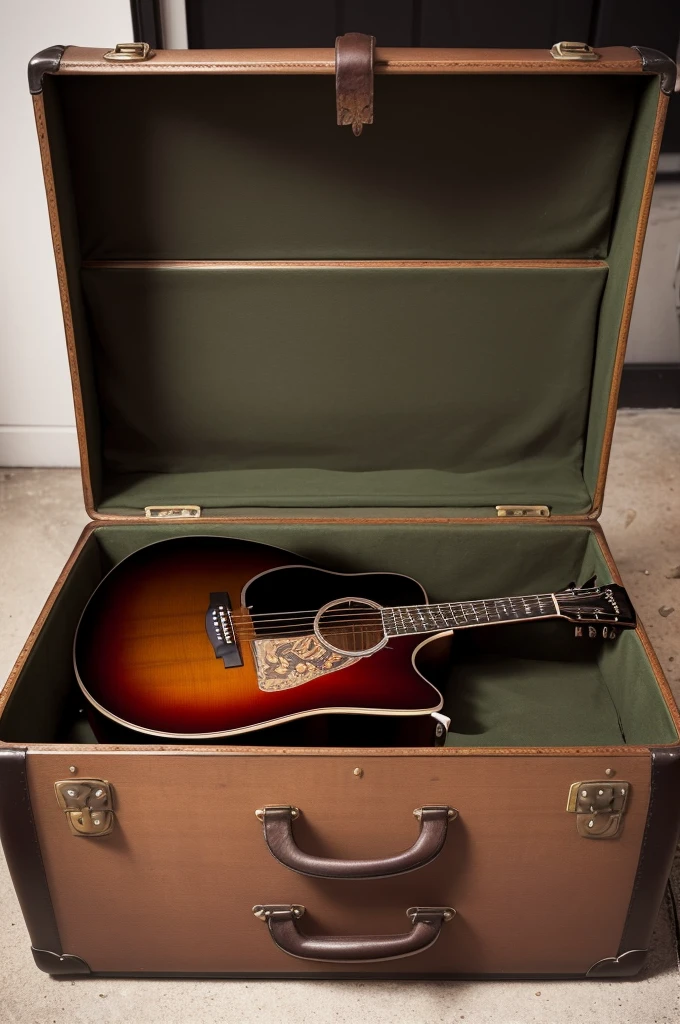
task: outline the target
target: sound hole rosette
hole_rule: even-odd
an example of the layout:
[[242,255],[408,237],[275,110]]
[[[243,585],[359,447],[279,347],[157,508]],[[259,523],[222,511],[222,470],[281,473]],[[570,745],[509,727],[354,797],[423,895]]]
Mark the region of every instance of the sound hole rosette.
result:
[[[316,614],[313,624],[314,633],[321,644],[331,651],[344,657],[366,657],[380,651],[388,642],[382,617],[382,605],[369,599],[357,597],[348,597],[333,600],[322,606]],[[375,616],[366,615],[367,608],[377,612]]]

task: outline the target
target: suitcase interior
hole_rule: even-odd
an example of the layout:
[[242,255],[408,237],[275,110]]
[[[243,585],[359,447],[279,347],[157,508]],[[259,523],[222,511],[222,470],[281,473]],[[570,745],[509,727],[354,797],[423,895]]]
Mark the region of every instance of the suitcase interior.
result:
[[[10,743],[92,743],[95,739],[81,711],[84,701],[76,684],[72,664],[73,636],[82,608],[105,572],[122,558],[151,541],[186,534],[236,536],[287,547],[338,571],[378,571],[386,567],[420,580],[432,600],[446,600],[452,593],[466,600],[493,594],[546,592],[597,573],[604,581],[612,576],[595,529],[575,525],[463,523],[455,525],[341,524],[204,525],[190,523],[166,525],[109,525],[96,528],[88,538],[35,641],[0,720],[0,739]],[[444,640],[433,679],[445,695],[444,713],[453,719],[447,743],[451,747],[559,747],[673,744],[678,741],[675,726],[640,637],[633,630],[620,634],[616,641],[574,639],[572,625],[557,621],[458,632],[452,640]],[[276,731],[244,735],[246,745],[280,743]],[[343,728],[337,729],[338,745],[349,746],[355,723],[342,718]],[[379,721],[371,726],[375,745],[382,745]],[[148,741],[139,734],[128,734],[126,742],[136,744]]]
[[[71,639],[83,606],[104,573],[128,553],[159,537],[214,532],[270,542],[344,571],[385,569],[415,576],[434,600],[536,592],[611,573],[587,515],[598,511],[611,420],[608,414],[625,335],[626,299],[650,160],[658,135],[659,78],[639,74],[377,75],[374,122],[359,139],[334,124],[334,80],[326,74],[80,74],[73,62],[67,74],[46,75],[36,103],[48,188],[54,187],[67,281],[66,314],[89,511],[103,522],[91,532],[32,647],[2,715],[0,735],[5,741],[55,742],[92,739],[78,715],[80,703],[71,665]],[[639,636],[576,643],[566,622],[459,632],[439,667],[454,746],[662,744],[678,737]],[[136,523],[146,504],[198,504],[209,523]],[[498,503],[546,504],[560,521],[490,523]]]
[[652,146],[657,136],[658,78],[638,74],[376,75],[375,121],[358,139],[335,125],[333,76],[318,74],[117,74],[45,75],[45,116],[73,323],[72,362],[87,449],[88,509],[99,516],[141,516],[146,505],[192,503],[212,517],[266,510],[332,509],[335,517],[367,509],[414,510],[417,517],[494,515],[497,503],[547,504],[555,515],[585,515],[600,504],[602,454],[610,428],[607,417],[640,209]]

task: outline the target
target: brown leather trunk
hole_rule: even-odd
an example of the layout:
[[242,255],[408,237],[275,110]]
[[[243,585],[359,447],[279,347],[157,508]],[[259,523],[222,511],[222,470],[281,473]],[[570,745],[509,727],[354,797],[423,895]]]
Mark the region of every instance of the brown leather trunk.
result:
[[[507,743],[412,748],[377,745],[319,747],[265,737],[255,745],[146,744],[133,735],[102,743],[66,725],[78,716],[68,639],[88,597],[105,571],[129,550],[176,531],[195,529],[195,504],[205,531],[251,531],[251,537],[316,552],[353,553],[370,568],[373,550],[385,551],[385,570],[402,571],[411,556],[431,578],[449,549],[464,558],[463,530],[474,536],[479,564],[502,561],[502,541],[538,548],[553,537],[581,548],[615,580],[620,580],[598,524],[626,339],[673,66],[664,56],[644,49],[509,51],[375,49],[373,40],[353,34],[332,50],[157,52],[52,47],[33,58],[30,69],[74,388],[88,526],[48,601],[0,698],[0,834],[39,968],[50,973],[251,977],[627,977],[642,965],[671,864],[680,821],[680,715],[641,625],[616,671],[623,681],[621,741],[532,743],[519,718]],[[201,463],[202,435],[188,456],[170,429],[157,391],[129,417],[139,432],[126,435],[111,419],[127,383],[114,357],[125,336],[105,333],[127,295],[89,284],[133,273],[171,275],[197,318],[208,300],[191,292],[192,274],[266,274],[271,290],[250,301],[248,321],[274,296],[277,274],[307,274],[310,297],[328,274],[345,274],[348,308],[364,274],[397,274],[385,311],[401,300],[400,274],[501,274],[563,273],[610,276],[593,314],[600,332],[575,395],[590,393],[580,417],[579,491],[563,477],[539,515],[527,483],[496,499],[510,504],[498,513],[480,488],[466,498],[435,500],[415,483],[403,503],[374,490],[329,500],[321,483],[307,501],[269,484],[268,500],[231,499],[229,477],[212,477],[213,497],[194,501],[182,474],[208,493],[214,464]],[[175,105],[205,77],[233,82],[246,108],[259,81],[295,76],[286,99],[292,148],[303,123],[308,134],[291,182],[317,160],[305,189],[328,188],[328,222],[341,240],[331,252],[315,216],[275,243],[277,200],[264,188],[265,219],[233,249],[211,249],[208,208],[222,192],[205,164],[206,206],[184,225],[167,179],[154,195],[155,120],[143,140],[98,136],[140,172],[147,195],[130,194],[153,227],[132,211],[128,245],[116,240],[115,197],[86,174],[88,146],[77,125],[97,110],[106,119],[147,100],[159,80],[170,84]],[[573,198],[583,186],[570,149],[545,166],[563,185],[564,220],[543,238],[531,220],[553,216],[526,199],[526,241],[505,195],[474,246],[465,236],[465,194],[448,203],[439,156],[423,150],[424,176],[452,225],[460,222],[460,251],[443,250],[434,216],[423,235],[427,195],[409,196],[398,165],[381,165],[381,153],[408,148],[415,114],[436,126],[449,99],[446,83],[465,78],[473,98],[499,83],[522,102],[562,80],[615,88],[598,102],[630,107],[630,125],[621,117],[619,164],[598,171],[614,206],[600,240],[582,237]],[[312,76],[326,76],[330,90],[329,120],[343,139],[339,168],[313,147],[323,92],[305,92]],[[274,182],[287,157],[279,135],[264,140],[258,163],[256,135],[234,175],[256,165],[265,182]],[[507,412],[518,437],[508,463],[531,463],[531,410],[516,402]],[[189,151],[219,140],[224,126],[213,107],[195,112]],[[366,364],[380,326],[349,319],[321,293],[325,318],[341,320],[345,338],[362,331]],[[185,347],[150,354],[192,389],[189,337]],[[374,240],[410,202],[423,208],[398,243]],[[153,432],[171,446],[162,469],[132,462]],[[517,146],[534,145],[539,162],[546,126],[519,129]],[[373,216],[360,189],[374,180],[374,239],[361,236],[361,224]],[[463,123],[453,174],[473,161]],[[557,329],[573,312],[561,292],[550,312]],[[396,91],[374,91],[374,76],[405,77]],[[389,355],[396,364],[406,355],[396,320]],[[295,420],[306,399],[304,389],[278,421]],[[459,362],[479,344],[472,320]],[[355,170],[363,145],[376,180]],[[490,424],[496,399],[482,393],[478,404]],[[508,373],[531,374],[519,351]],[[521,589],[524,576],[509,569],[503,579]],[[357,466],[366,437],[350,441]],[[206,324],[221,324],[218,298]],[[145,321],[142,301],[127,325]],[[330,351],[327,375],[342,372]],[[292,350],[293,378],[305,368]],[[398,206],[380,206],[392,187]],[[303,425],[307,435],[323,427],[318,420]],[[384,469],[412,470],[386,458]],[[292,470],[307,464],[293,449]],[[205,252],[191,250],[200,232]],[[234,352],[253,345],[237,337]],[[219,116],[239,117],[228,104]],[[89,94],[92,78],[105,90]]]

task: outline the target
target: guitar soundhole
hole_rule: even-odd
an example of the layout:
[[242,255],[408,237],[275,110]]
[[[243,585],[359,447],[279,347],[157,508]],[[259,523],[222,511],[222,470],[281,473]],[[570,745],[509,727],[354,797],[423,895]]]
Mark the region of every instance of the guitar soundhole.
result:
[[314,631],[318,639],[330,650],[345,656],[357,657],[370,655],[381,649],[387,641],[384,628],[380,605],[367,599],[357,598],[344,598],[330,602],[322,607],[317,614],[314,621]]

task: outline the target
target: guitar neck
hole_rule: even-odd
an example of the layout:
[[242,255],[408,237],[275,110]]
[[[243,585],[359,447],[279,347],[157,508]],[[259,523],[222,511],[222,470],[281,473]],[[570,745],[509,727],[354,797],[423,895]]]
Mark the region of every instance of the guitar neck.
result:
[[554,594],[546,594],[451,603],[432,604],[386,608],[382,609],[382,618],[385,631],[388,636],[437,632],[448,629],[460,629],[493,624],[559,617],[560,613]]

